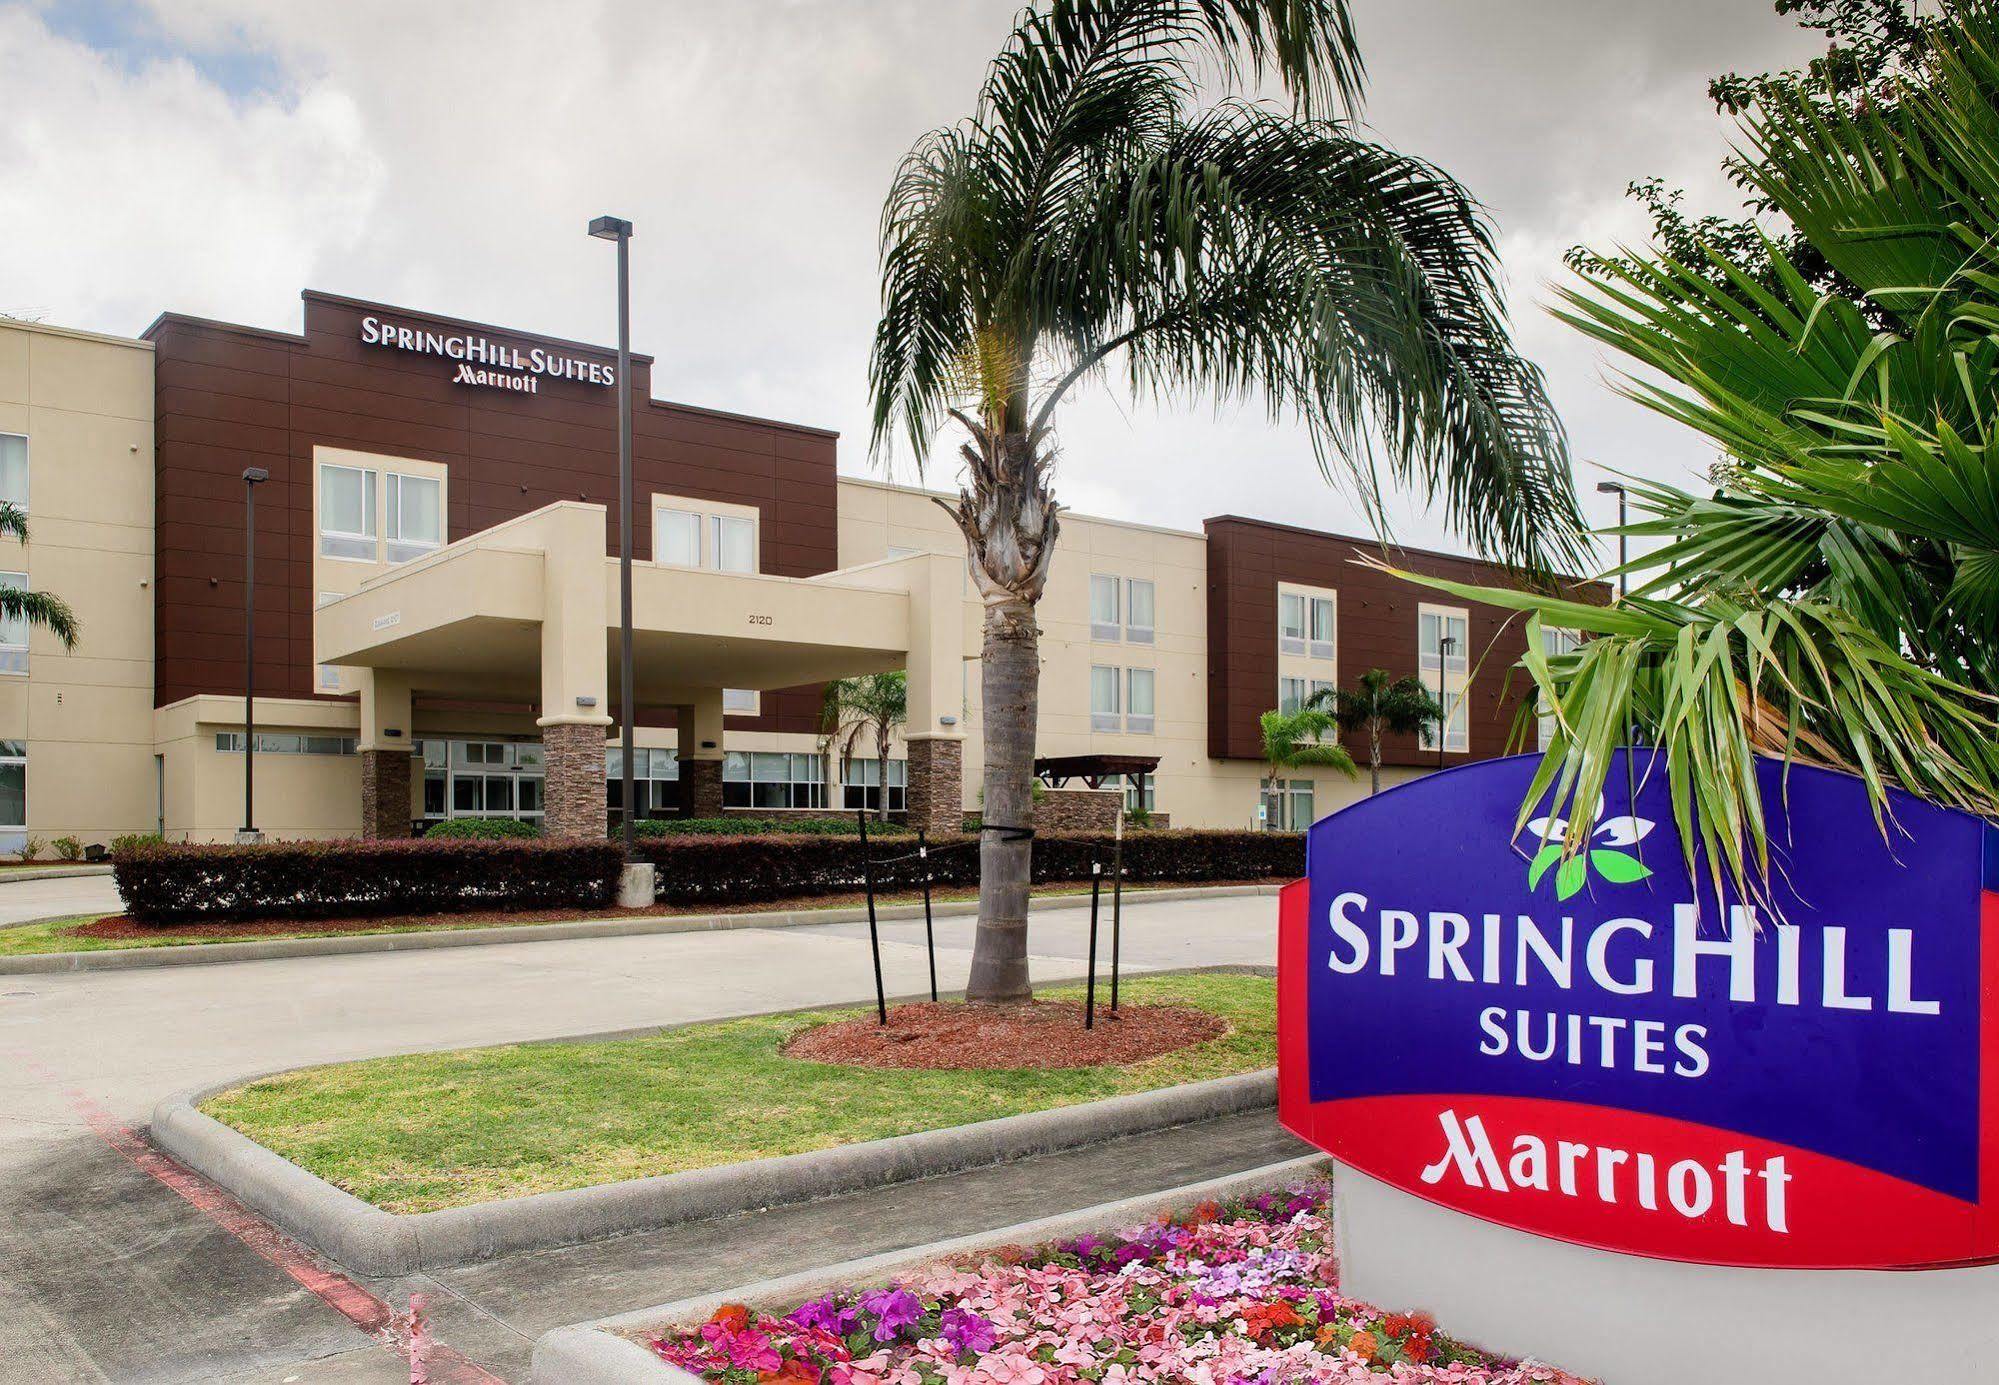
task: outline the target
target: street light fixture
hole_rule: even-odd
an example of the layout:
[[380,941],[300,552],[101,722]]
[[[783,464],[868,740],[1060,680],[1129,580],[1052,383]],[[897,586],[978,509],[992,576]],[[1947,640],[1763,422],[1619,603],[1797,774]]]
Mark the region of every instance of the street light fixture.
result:
[[1599,493],[1614,494],[1618,497],[1618,509],[1619,595],[1628,595],[1628,573],[1624,571],[1628,558],[1628,537],[1623,531],[1627,523],[1628,489],[1625,484],[1615,481],[1602,481],[1597,484],[1596,489]]
[[1448,657],[1456,645],[1456,638],[1448,635],[1439,635],[1439,688],[1438,703],[1440,710],[1438,726],[1438,736],[1439,770],[1445,768],[1445,755],[1450,714],[1445,701]]
[[630,333],[629,244],[634,228],[630,221],[606,215],[593,218],[588,229],[590,236],[617,242],[618,343],[617,394],[619,434],[620,633],[621,799],[621,836],[624,859],[629,863],[634,856],[635,759],[633,645],[633,580],[632,576],[633,486]]
[[254,823],[254,759],[256,738],[254,708],[255,671],[255,487],[269,480],[268,469],[250,466],[241,473],[245,488],[245,637],[244,780],[244,801],[242,825],[237,834],[237,842],[252,843],[262,841],[262,835]]

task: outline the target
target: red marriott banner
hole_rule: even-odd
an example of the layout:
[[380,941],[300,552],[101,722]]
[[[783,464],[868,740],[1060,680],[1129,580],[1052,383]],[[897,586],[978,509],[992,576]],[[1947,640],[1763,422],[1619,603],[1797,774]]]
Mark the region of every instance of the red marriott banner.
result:
[[1308,877],[1283,892],[1280,933],[1280,1115],[1286,1127],[1359,1171],[1449,1208],[1529,1232],[1605,1249],[1692,1262],[1786,1268],[1912,1268],[1999,1261],[1999,830],[1897,793],[1885,840],[1855,778],[1810,768],[1762,767],[1777,874],[1763,907],[1695,888],[1673,829],[1664,762],[1619,763],[1588,849],[1565,863],[1554,844],[1567,824],[1540,818],[1517,840],[1512,827],[1538,757],[1488,761],[1390,790],[1319,822],[1308,836]]

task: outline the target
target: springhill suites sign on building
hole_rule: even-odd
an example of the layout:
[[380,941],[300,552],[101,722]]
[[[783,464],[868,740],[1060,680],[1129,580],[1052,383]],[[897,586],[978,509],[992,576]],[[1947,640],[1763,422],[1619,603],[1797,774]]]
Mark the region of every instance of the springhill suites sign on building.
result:
[[1889,838],[1877,831],[1859,780],[1819,769],[1761,766],[1775,866],[1772,897],[1761,909],[1689,876],[1675,835],[1665,770],[1641,754],[1629,779],[1620,760],[1590,844],[1567,862],[1549,842],[1565,824],[1541,819],[1516,841],[1513,823],[1538,757],[1499,760],[1439,774],[1364,801],[1316,824],[1308,841],[1308,879],[1287,889],[1280,943],[1280,1110],[1286,1125],[1359,1170],[1432,1202],[1527,1231],[1602,1248],[1688,1261],[1779,1267],[1915,1267],[1999,1258],[1999,835],[1976,819],[1895,794]]
[[503,389],[534,395],[542,378],[568,379],[595,386],[615,386],[616,366],[536,346],[524,349],[474,332],[445,332],[388,322],[366,315],[359,326],[361,343],[445,358],[457,364],[451,382]]

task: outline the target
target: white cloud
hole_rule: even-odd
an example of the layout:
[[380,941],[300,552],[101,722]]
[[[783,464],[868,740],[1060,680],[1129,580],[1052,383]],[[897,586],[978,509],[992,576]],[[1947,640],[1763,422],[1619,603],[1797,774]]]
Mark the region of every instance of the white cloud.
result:
[[[562,5],[305,0],[152,0],[164,58],[100,52],[52,33],[40,10],[0,2],[0,88],[9,91],[10,122],[0,133],[0,307],[100,330],[134,332],[164,308],[295,329],[300,287],[316,287],[598,341],[613,330],[608,249],[583,235],[586,219],[605,210],[634,219],[635,344],[654,355],[661,396],[841,428],[843,470],[867,469],[865,363],[875,310],[875,218],[896,160],[920,133],[970,110],[985,63],[1006,34],[1016,0],[940,5],[922,0],[774,0],[720,6],[705,0],[570,0]],[[1626,181],[1653,172],[1690,187],[1699,204],[1729,206],[1717,169],[1726,139],[1703,94],[1711,72],[1795,61],[1806,41],[1758,0],[1683,0],[1671,6],[1574,0],[1356,0],[1373,80],[1368,119],[1379,137],[1447,166],[1493,209],[1524,348],[1545,365],[1579,457],[1657,475],[1683,474],[1705,457],[1689,438],[1607,391],[1596,351],[1537,308],[1567,246],[1642,234],[1643,221],[1621,196]],[[1095,391],[1063,414],[1060,494],[1079,509],[1183,526],[1230,511],[1352,531],[1362,523],[1352,502],[1320,480],[1302,433],[1253,409],[1155,408]],[[271,89],[227,90],[212,56],[248,52],[283,76]],[[1394,510],[1405,541],[1451,543],[1418,503]]]

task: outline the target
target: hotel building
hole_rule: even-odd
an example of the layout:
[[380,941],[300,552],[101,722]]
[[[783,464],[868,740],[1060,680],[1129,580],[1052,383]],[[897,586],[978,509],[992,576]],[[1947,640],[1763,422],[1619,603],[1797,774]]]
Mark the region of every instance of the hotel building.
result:
[[[602,832],[618,801],[615,354],[603,348],[308,291],[298,334],[163,314],[136,340],[0,319],[0,497],[26,509],[31,542],[0,538],[0,581],[58,593],[76,610],[83,636],[68,652],[44,630],[0,625],[0,852],[27,839],[159,831],[174,839],[228,840],[243,823],[246,468],[269,472],[256,494],[256,826],[277,837],[398,836],[455,815],[521,816],[563,833]],[[837,475],[835,433],[653,399],[650,358],[634,356],[636,778],[641,813],[843,810],[880,801],[939,831],[978,803],[981,611],[958,534],[928,492]],[[1289,771],[1265,804],[1258,717],[1377,666],[1441,688],[1452,713],[1444,736],[1390,738],[1387,780],[1504,752],[1522,682],[1503,673],[1521,651],[1520,625],[1495,608],[1453,602],[1354,564],[1364,540],[1227,515],[1190,532],[1066,512],[1044,602],[1038,753],[1049,762],[1048,821],[1088,820],[1113,788],[1178,826],[1250,827],[1266,812],[1300,824],[1366,792],[1365,743],[1354,739],[1361,777]],[[866,753],[843,765],[818,734],[819,685],[837,676],[907,668],[910,710],[885,778]],[[1407,564],[1471,581],[1498,575],[1470,559],[1404,551]]]

